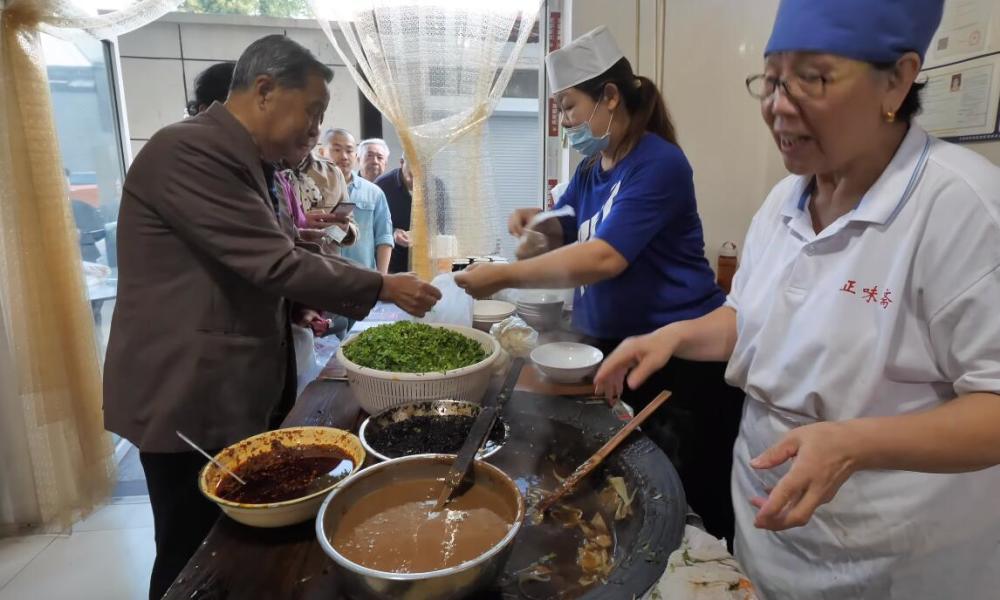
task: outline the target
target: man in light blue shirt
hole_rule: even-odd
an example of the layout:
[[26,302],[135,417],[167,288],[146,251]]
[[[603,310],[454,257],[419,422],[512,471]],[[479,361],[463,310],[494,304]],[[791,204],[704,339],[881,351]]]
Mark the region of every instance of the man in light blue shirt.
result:
[[386,197],[380,188],[354,172],[357,159],[357,149],[355,139],[351,133],[343,129],[330,129],[325,132],[322,139],[325,156],[340,168],[347,182],[350,201],[355,204],[353,215],[359,231],[357,242],[352,246],[342,248],[341,255],[371,269],[387,274],[393,247],[393,227]]

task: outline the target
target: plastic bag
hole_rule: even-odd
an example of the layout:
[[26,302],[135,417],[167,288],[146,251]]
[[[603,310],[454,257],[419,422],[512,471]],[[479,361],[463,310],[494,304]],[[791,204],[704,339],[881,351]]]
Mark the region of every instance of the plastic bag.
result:
[[492,326],[489,333],[497,339],[502,349],[514,357],[526,358],[537,345],[538,341],[538,332],[519,317],[512,316]]
[[432,309],[423,317],[417,320],[417,322],[432,324],[449,324],[472,327],[474,310],[474,298],[467,293],[455,283],[454,274],[450,273],[444,273],[435,277],[431,283],[441,291],[442,297]]
[[297,395],[302,393],[305,387],[317,377],[324,366],[318,359],[315,346],[315,337],[311,328],[292,324],[291,328],[296,362],[297,384]]
[[314,368],[316,361],[314,339],[314,333],[310,328],[292,324],[291,328],[297,368],[297,375],[301,376],[307,373]]

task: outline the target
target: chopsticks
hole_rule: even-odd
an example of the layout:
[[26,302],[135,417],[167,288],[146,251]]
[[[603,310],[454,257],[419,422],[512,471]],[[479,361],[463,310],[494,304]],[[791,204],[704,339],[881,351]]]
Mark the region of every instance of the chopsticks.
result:
[[185,442],[204,456],[211,462],[220,469],[243,485],[246,485],[246,481],[241,478],[206,452],[190,439],[179,431],[174,432]]
[[543,514],[559,500],[568,493],[585,477],[590,473],[640,425],[660,406],[670,398],[671,392],[666,390],[661,393],[624,426],[607,442],[569,476],[555,492],[540,502],[537,508],[539,513]]

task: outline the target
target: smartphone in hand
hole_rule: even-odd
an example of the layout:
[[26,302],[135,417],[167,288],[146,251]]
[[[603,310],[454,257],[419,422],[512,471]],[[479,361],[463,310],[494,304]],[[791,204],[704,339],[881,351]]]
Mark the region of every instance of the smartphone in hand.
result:
[[346,202],[342,202],[336,206],[332,212],[332,214],[338,217],[345,218],[349,217],[353,212],[356,205],[353,203]]

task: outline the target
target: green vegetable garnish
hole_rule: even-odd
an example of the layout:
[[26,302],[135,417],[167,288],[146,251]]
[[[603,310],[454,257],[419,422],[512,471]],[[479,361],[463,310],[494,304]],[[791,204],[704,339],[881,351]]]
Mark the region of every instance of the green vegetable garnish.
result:
[[363,332],[343,349],[346,358],[361,366],[384,371],[407,373],[443,372],[472,365],[486,358],[486,353],[478,342],[452,330],[406,321],[371,328]]

